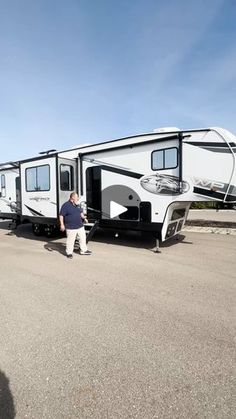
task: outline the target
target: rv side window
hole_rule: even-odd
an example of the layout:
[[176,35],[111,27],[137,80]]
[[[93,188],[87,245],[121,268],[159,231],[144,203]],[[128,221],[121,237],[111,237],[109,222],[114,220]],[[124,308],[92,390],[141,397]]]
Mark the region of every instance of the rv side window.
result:
[[2,198],[6,197],[6,187],[5,176],[3,173],[1,176],[1,197],[4,197]]
[[152,156],[151,161],[152,170],[159,170],[175,168],[178,166],[178,149],[175,147],[171,148],[168,148],[155,151],[152,152]]
[[49,165],[41,165],[43,166],[39,166],[26,169],[26,189],[28,192],[39,191],[46,191],[50,190],[50,176]]
[[60,189],[63,191],[72,191],[74,188],[74,170],[73,166],[62,164],[60,166]]

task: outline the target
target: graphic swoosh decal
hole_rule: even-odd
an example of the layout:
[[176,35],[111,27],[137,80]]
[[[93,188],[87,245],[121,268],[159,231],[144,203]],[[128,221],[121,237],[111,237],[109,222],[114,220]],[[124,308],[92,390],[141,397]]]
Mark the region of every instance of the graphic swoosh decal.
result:
[[[223,200],[225,196],[225,193],[223,192],[209,190],[202,188],[198,187],[194,187],[193,192],[200,195],[207,197],[210,197],[218,199]],[[236,198],[236,196],[235,195],[227,194],[227,203],[234,202],[235,202]]]
[[[231,151],[226,143],[218,142],[200,142],[186,141],[185,143],[205,149],[209,151],[220,153],[231,153]],[[236,144],[232,142],[228,144],[233,148],[233,152],[236,153]]]
[[30,207],[25,204],[25,207],[33,214],[31,215],[36,215],[44,217],[44,215],[42,214]]

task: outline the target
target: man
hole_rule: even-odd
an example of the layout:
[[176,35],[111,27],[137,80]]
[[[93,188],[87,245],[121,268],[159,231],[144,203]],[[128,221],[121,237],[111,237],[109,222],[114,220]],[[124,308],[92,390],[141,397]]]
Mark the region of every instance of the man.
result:
[[60,228],[61,232],[66,231],[67,238],[66,245],[66,252],[67,258],[72,259],[73,255],[74,245],[77,237],[79,242],[80,248],[80,255],[90,255],[92,252],[87,249],[86,240],[86,235],[85,230],[83,225],[83,221],[88,222],[87,217],[83,213],[82,209],[77,205],[79,197],[75,191],[70,194],[70,199],[62,205],[59,217],[60,221]]

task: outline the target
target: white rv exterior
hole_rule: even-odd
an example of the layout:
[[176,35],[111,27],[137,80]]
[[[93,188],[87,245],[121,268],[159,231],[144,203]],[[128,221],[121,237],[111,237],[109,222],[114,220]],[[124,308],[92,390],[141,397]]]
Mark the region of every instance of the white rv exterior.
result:
[[[60,206],[68,199],[71,190],[78,190],[82,204],[87,210],[89,219],[94,222],[98,220],[99,226],[115,229],[150,231],[163,241],[180,232],[187,218],[189,207],[193,201],[205,201],[236,202],[236,171],[235,167],[236,137],[224,129],[214,128],[181,131],[175,128],[120,139],[83,147],[43,157],[25,161],[20,163],[22,207],[22,221],[30,221],[38,225],[57,224]],[[114,216],[111,210],[115,205],[125,209]]]
[[56,226],[60,207],[68,199],[71,192],[77,189],[77,149],[59,153],[55,153],[41,157],[37,157],[20,162],[21,190],[21,220],[23,223],[28,222],[32,222],[36,234],[41,233],[42,229],[46,226],[46,231],[50,231],[50,226]]
[[18,162],[11,162],[7,163],[0,164],[0,219],[15,219],[19,216],[20,204],[20,199],[19,166]]

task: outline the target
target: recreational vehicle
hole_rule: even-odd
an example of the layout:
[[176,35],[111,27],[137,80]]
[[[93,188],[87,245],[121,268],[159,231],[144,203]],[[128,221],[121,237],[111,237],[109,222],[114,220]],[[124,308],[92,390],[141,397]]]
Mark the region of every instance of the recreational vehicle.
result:
[[50,232],[57,225],[60,206],[69,198],[71,191],[76,190],[80,197],[81,204],[84,208],[92,225],[118,230],[151,231],[159,240],[164,241],[180,232],[186,220],[190,206],[193,201],[201,201],[236,202],[236,172],[235,168],[236,136],[221,128],[212,128],[189,130],[182,130],[169,128],[156,130],[151,133],[132,136],[74,149],[20,162],[21,192],[21,220],[32,222],[36,234],[43,231]]
[[19,166],[19,162],[9,162],[0,164],[0,219],[8,219],[15,220],[20,219],[20,187]]

